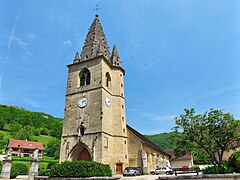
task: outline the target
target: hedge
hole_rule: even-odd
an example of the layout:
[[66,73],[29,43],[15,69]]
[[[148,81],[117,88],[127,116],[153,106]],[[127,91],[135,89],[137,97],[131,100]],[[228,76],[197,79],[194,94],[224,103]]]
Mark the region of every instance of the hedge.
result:
[[230,157],[228,162],[229,164],[229,166],[233,168],[234,172],[239,173],[240,173],[240,151],[237,151],[233,153]]
[[10,176],[10,178],[14,178],[19,175],[24,175],[28,174],[28,168],[25,164],[19,163],[15,163],[17,164],[12,164]]
[[56,164],[51,167],[51,171],[50,176],[53,177],[83,177],[102,176],[112,176],[112,172],[110,166],[100,163],[92,161],[66,161],[60,164]]

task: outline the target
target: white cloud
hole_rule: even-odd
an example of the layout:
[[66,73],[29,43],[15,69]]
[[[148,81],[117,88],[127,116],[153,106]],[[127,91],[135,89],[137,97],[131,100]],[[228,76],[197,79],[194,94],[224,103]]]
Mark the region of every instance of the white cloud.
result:
[[229,93],[233,91],[240,90],[240,85],[233,85],[235,86],[230,86],[222,88],[217,89],[203,93],[199,95],[197,95],[193,97],[191,97],[191,99],[196,100],[208,98],[214,97],[222,94]]
[[151,113],[142,113],[142,117],[152,121],[162,122],[163,121],[174,121],[174,118],[178,115],[158,115]]
[[35,108],[39,108],[42,106],[39,104],[40,103],[34,100],[23,98],[22,97],[23,102],[24,102]]
[[20,9],[17,14],[15,20],[11,34],[8,42],[8,51],[10,49],[11,45],[14,35],[16,27],[16,25],[18,21],[21,11],[21,9]]
[[65,40],[64,42],[63,40],[63,44],[66,45],[71,45],[73,43],[69,40]]
[[27,48],[27,43],[26,43],[22,40],[19,38],[15,36],[13,36],[12,39],[12,41],[15,41],[19,47],[23,49],[24,51],[24,52],[23,56],[24,54],[23,58],[32,57],[33,55],[31,51]]
[[151,135],[160,134],[165,132],[167,132],[162,129],[150,129],[152,130],[148,130],[141,132],[141,134],[146,135]]

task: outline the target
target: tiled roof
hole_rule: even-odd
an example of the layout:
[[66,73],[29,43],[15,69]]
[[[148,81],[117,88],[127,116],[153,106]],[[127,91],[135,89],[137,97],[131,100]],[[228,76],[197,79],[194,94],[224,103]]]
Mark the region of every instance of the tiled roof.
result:
[[128,125],[127,124],[127,129],[130,131],[140,139],[143,143],[147,144],[152,147],[160,151],[165,154],[170,155],[168,156],[173,156],[167,152],[158,146],[158,145],[151,141],[143,135]]
[[181,160],[181,161],[184,160],[191,160],[192,158],[191,154],[186,154],[183,156],[181,156],[175,159],[174,156],[174,151],[172,150],[167,150],[165,151],[172,155],[173,160],[178,160],[176,161]]
[[35,149],[36,147],[37,146],[39,150],[44,150],[43,144],[40,142],[35,142],[23,140],[18,140],[10,139],[9,142],[8,147],[10,148],[14,148],[29,149]]

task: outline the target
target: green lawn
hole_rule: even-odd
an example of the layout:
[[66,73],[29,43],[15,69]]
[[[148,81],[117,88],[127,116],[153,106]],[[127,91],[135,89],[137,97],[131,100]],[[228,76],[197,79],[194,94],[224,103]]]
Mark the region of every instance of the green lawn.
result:
[[49,136],[42,135],[38,136],[33,136],[33,139],[35,139],[39,142],[43,143],[43,144],[45,147],[52,138],[53,140],[53,137]]

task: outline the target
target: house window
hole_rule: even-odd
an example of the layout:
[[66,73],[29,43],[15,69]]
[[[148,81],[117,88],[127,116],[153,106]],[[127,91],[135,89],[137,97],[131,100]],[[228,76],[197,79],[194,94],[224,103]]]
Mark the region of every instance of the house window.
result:
[[80,86],[85,86],[90,84],[90,71],[88,69],[84,69],[80,74]]
[[109,73],[107,71],[106,76],[106,85],[110,90],[111,88],[111,78]]

